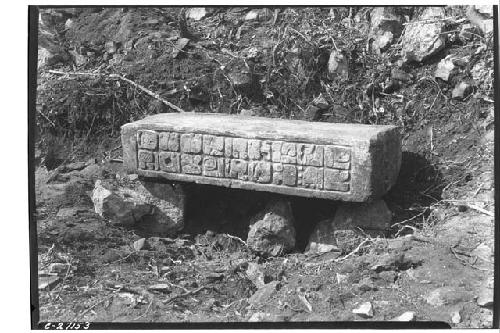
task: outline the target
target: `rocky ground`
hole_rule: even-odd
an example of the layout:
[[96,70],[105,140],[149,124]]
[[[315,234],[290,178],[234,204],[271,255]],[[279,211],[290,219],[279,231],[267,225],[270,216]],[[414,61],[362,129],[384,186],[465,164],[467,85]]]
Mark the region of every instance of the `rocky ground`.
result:
[[[437,8],[414,7],[300,8],[259,9],[239,8],[127,8],[43,9],[40,16],[37,103],[36,171],[35,175],[40,321],[135,322],[390,321],[441,321],[458,328],[493,327],[494,184],[493,171],[494,110],[493,97],[493,48],[491,8],[457,6]],[[157,234],[150,228],[148,207],[140,207],[143,216],[124,223],[124,215],[103,214],[95,200],[96,183],[104,185],[126,202],[126,193],[140,193],[141,180],[122,171],[119,126],[151,114],[173,111],[170,104],[185,111],[230,113],[320,121],[399,125],[403,139],[403,161],[398,182],[383,199],[390,210],[388,232],[374,234],[336,225],[339,237],[329,252],[317,253],[310,242],[321,221],[334,221],[340,210],[340,203],[202,186],[187,187],[192,201],[187,203],[183,229],[178,233]],[[267,236],[251,232],[256,220],[266,222],[261,212],[276,211],[273,223],[295,231],[295,245],[259,249],[255,244]]]

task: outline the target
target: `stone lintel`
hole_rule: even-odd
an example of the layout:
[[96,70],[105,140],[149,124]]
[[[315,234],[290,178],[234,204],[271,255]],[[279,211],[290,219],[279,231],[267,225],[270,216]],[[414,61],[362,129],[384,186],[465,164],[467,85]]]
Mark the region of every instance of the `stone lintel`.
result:
[[122,126],[123,159],[126,170],[146,177],[213,185],[309,197],[358,202],[371,201],[384,195],[395,182],[401,165],[401,145],[398,129],[394,126],[325,123],[217,114],[172,113],[156,115]]

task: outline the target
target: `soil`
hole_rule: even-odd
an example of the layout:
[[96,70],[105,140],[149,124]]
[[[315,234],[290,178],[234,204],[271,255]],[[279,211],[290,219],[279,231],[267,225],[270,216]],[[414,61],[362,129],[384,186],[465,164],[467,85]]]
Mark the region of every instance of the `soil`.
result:
[[[178,57],[173,57],[178,37],[182,37],[178,27],[180,8],[89,8],[61,11],[46,9],[43,16],[66,48],[86,58],[84,63],[59,63],[50,68],[68,72],[120,73],[187,111],[237,113],[249,110],[260,116],[308,119],[313,100],[321,92],[330,105],[316,116],[315,121],[400,125],[403,139],[403,162],[397,183],[384,198],[393,213],[392,228],[384,238],[372,238],[360,250],[337,261],[330,253],[315,257],[303,252],[314,224],[334,214],[337,202],[287,197],[292,203],[298,237],[295,252],[267,259],[252,252],[245,243],[249,219],[275,195],[195,185],[191,190],[194,199],[187,205],[186,226],[179,235],[168,237],[151,234],[145,230],[117,226],[96,214],[90,196],[96,180],[103,178],[122,186],[131,180],[122,170],[119,126],[151,114],[170,111],[165,105],[133,88],[104,76],[61,76],[39,67],[37,130],[35,158],[36,220],[39,274],[47,274],[55,263],[63,264],[64,269],[51,273],[60,279],[53,287],[39,291],[39,322],[247,322],[261,312],[270,321],[302,322],[345,321],[388,321],[410,310],[418,321],[440,321],[458,328],[493,327],[493,305],[480,305],[481,293],[493,288],[494,216],[493,132],[494,124],[492,81],[493,44],[480,35],[466,43],[449,41],[444,52],[421,64],[412,64],[406,69],[414,79],[379,100],[385,112],[374,112],[365,92],[368,85],[388,79],[397,62],[398,44],[382,55],[363,55],[363,19],[355,30],[347,28],[341,21],[349,15],[349,8],[328,9],[316,8],[293,8],[262,12],[264,19],[244,21],[248,8],[211,8],[205,19],[187,21],[193,38]],[[348,52],[352,64],[348,83],[328,78],[327,63],[332,41],[320,42],[328,30],[321,21],[339,29],[335,46]],[[435,81],[433,74],[438,62],[447,55],[470,56],[470,63],[453,82]],[[450,99],[454,83],[472,76],[480,77],[474,94],[462,101]],[[366,318],[352,312],[364,302],[373,304],[373,317]],[[250,82],[238,87],[229,76],[249,72]],[[70,162],[86,162],[86,168],[70,171]],[[113,40],[119,52],[106,52],[108,42]],[[362,7],[357,9],[360,17],[371,9]],[[460,313],[460,322],[451,321],[455,311]],[[73,23],[68,29],[64,24],[69,17]],[[476,63],[484,64],[473,72]]]

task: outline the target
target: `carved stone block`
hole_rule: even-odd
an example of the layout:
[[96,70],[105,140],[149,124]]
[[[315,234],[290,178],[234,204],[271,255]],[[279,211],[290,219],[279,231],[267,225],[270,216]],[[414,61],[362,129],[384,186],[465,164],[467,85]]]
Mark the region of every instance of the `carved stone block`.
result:
[[203,159],[203,176],[220,178],[224,177],[224,158],[221,158],[209,156],[205,156]]
[[325,166],[331,168],[349,170],[350,168],[350,148],[345,147],[329,146],[325,146]]
[[294,165],[290,165],[286,164],[284,165],[283,166],[283,184],[289,186],[296,186],[297,184],[297,167]]
[[159,155],[159,166],[160,170],[167,172],[179,173],[181,171],[180,166],[180,155],[179,153],[171,152],[160,152]]
[[302,185],[305,187],[318,189],[322,189],[323,187],[323,168],[320,168],[311,166],[307,166],[304,170],[301,177],[302,181]]
[[319,167],[323,166],[324,147],[321,145],[298,143],[297,146],[297,163],[301,165],[306,165]]
[[243,180],[248,180],[248,162],[244,160],[240,159],[226,159],[225,162],[225,175],[227,178],[231,178]]
[[139,140],[139,148],[153,150],[157,148],[158,144],[158,135],[156,132],[147,130],[143,130],[138,132]]
[[281,162],[284,163],[290,163],[295,164],[297,160],[297,158],[296,143],[292,142],[283,142],[281,150]]
[[327,190],[331,190],[345,192],[349,191],[349,184],[345,183],[349,180],[350,176],[348,171],[339,170],[335,169],[330,169],[324,168],[324,188]]
[[138,155],[139,167],[140,169],[151,170],[155,170],[155,155],[153,152],[145,150],[139,150]]
[[367,201],[376,199],[385,194],[395,182],[401,163],[401,145],[398,129],[393,126],[384,126],[349,124],[314,123],[302,121],[264,118],[257,117],[245,118],[219,114],[158,114],[122,127],[123,160],[126,170],[150,178],[159,177],[174,181],[183,181],[312,197],[349,201]]
[[224,154],[224,137],[211,135],[204,135],[203,138],[203,153],[206,155],[219,156],[223,156]]
[[166,151],[177,152],[179,151],[180,142],[179,141],[179,134],[174,132],[161,132],[159,135],[159,146],[160,150]]
[[200,175],[202,172],[202,156],[198,155],[182,154],[181,157],[181,169],[183,173]]
[[259,161],[251,161],[250,163],[249,161],[248,169],[249,177],[252,181],[260,183],[270,183],[271,181],[271,163],[267,162]]
[[183,153],[187,153],[198,154],[202,152],[202,134],[199,134],[189,133],[187,134],[181,134],[180,139],[180,144],[181,152]]

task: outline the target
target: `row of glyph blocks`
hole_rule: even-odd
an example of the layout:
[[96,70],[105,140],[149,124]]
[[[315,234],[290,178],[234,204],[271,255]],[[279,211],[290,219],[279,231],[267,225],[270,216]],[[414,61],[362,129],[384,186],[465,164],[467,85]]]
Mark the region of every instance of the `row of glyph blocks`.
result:
[[122,126],[122,139],[125,165],[130,172],[136,172],[141,176],[274,192],[286,194],[355,201],[367,201],[381,196],[394,184],[401,161],[399,134],[394,126],[379,126],[317,123],[253,117],[249,118],[215,114],[162,114]]

